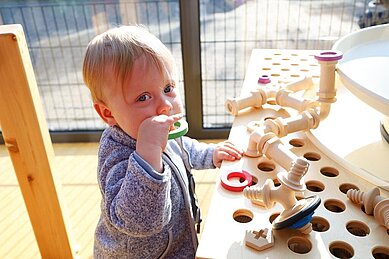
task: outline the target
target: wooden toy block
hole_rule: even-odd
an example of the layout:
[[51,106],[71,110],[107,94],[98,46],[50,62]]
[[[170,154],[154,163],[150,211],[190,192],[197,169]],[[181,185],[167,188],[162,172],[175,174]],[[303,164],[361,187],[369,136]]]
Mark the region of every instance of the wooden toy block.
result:
[[246,246],[248,246],[259,251],[261,251],[269,248],[273,246],[274,244],[274,239],[272,231],[266,228],[262,229],[258,230],[260,231],[246,231],[245,238],[245,242]]

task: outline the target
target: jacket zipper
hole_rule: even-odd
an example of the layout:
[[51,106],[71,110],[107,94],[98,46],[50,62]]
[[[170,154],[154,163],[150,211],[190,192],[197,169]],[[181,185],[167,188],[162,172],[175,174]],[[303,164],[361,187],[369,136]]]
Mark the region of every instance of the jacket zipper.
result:
[[[184,183],[185,182],[182,177],[183,177],[180,173],[178,168],[173,162],[169,156],[165,153],[163,153],[164,156],[162,157],[166,157],[165,162],[167,162],[172,169],[175,174],[178,175],[178,179],[181,187],[185,193],[184,194],[184,200],[187,206],[191,204],[187,196],[188,191]],[[195,250],[198,245],[197,236],[194,230],[195,229],[191,229],[192,238],[192,242],[194,246]],[[187,212],[189,219],[191,222],[194,227],[195,225],[194,219],[193,219],[191,210],[187,210]]]
[[170,228],[168,231],[168,243],[166,247],[164,252],[163,252],[161,256],[158,257],[158,259],[163,259],[165,257],[171,246],[172,240],[172,235],[173,237],[172,231]]

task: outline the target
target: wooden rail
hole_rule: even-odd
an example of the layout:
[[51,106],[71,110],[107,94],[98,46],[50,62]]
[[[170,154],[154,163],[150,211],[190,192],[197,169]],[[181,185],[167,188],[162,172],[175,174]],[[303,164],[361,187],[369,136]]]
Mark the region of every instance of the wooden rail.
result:
[[69,232],[70,228],[65,215],[61,200],[61,186],[55,178],[53,167],[54,152],[45,120],[42,106],[32,66],[22,26],[18,25],[1,25],[0,30],[0,123],[5,143],[13,164],[37,242],[42,258],[73,258],[75,254],[72,248],[72,244]]

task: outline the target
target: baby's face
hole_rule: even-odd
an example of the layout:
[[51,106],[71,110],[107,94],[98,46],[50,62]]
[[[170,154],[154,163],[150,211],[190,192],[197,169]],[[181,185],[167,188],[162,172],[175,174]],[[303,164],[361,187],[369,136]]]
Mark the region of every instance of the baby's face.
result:
[[112,114],[115,119],[117,125],[133,138],[137,139],[139,126],[144,120],[150,117],[160,115],[170,115],[183,113],[183,108],[177,86],[171,75],[173,71],[167,71],[164,76],[152,62],[147,62],[145,56],[142,56],[134,62],[131,75],[124,81],[123,89],[119,86],[113,95],[109,103],[110,109]]

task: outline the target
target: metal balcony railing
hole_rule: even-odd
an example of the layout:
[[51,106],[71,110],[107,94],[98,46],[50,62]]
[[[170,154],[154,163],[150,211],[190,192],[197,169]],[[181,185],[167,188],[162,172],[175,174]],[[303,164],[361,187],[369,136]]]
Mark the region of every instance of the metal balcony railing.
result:
[[[252,48],[298,49],[329,49],[338,38],[360,28],[361,20],[366,19],[365,10],[374,11],[368,1],[362,0],[230,0],[165,0],[55,1],[28,1],[2,1],[0,5],[0,24],[23,24],[35,73],[49,129],[53,134],[60,132],[66,141],[71,141],[74,134],[81,132],[99,132],[106,127],[94,111],[88,91],[82,80],[82,62],[86,45],[95,35],[115,26],[132,23],[143,24],[164,43],[171,49],[183,77],[180,91],[185,102],[187,116],[193,136],[206,138],[226,137],[226,133],[232,121],[232,117],[225,112],[224,103],[227,97],[238,95],[243,81]],[[81,138],[73,138],[78,141],[94,139],[84,134]],[[208,134],[204,130],[217,133]]]

